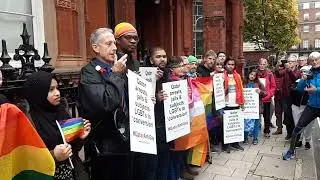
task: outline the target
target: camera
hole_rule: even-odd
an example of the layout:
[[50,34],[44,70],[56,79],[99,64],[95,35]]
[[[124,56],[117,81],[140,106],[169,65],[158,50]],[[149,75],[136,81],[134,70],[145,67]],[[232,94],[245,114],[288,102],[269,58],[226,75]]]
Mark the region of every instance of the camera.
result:
[[285,65],[288,61],[286,60],[281,60],[281,64],[280,67],[284,67]]

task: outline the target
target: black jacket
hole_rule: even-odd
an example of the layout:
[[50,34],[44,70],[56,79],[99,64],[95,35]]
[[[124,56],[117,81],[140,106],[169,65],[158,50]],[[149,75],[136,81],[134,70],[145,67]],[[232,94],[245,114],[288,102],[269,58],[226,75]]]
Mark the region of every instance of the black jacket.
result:
[[[306,92],[301,92],[296,90],[296,88],[294,87],[290,93],[291,98],[292,100],[292,104],[296,105],[296,106],[300,107],[300,105],[307,105],[308,101],[308,93]],[[295,85],[296,87],[297,83],[295,83]]]
[[200,64],[197,69],[196,71],[199,78],[200,77],[209,77],[211,72],[213,72],[211,70],[206,68],[203,64]]
[[114,123],[113,118],[113,113],[116,109],[120,107],[123,91],[126,84],[125,79],[125,75],[121,73],[112,73],[109,75],[100,72],[95,69],[96,65],[94,60],[97,60],[94,58],[91,62],[81,69],[79,89],[79,100],[80,105],[79,107],[81,116],[86,119],[90,120],[93,128],[91,132],[90,137],[92,141],[96,146],[99,151],[95,151],[102,154],[100,155],[115,154],[126,154],[129,150],[128,143],[123,141],[120,137]]
[[[166,142],[166,134],[165,123],[164,104],[162,100],[161,102],[157,100],[157,101],[154,108],[155,114],[156,133],[157,141],[157,146],[158,152],[165,151],[169,150],[169,143]],[[162,83],[164,83],[168,82],[169,76],[169,69],[166,69],[165,68],[163,77],[156,82],[156,94],[162,90]]]

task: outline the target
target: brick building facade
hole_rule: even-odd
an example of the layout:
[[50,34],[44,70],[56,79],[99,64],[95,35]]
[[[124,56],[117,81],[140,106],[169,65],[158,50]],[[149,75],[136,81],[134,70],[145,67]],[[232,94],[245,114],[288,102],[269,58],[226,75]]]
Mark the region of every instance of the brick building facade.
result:
[[[51,63],[55,66],[57,70],[64,71],[77,70],[88,62],[93,55],[88,39],[92,31],[99,27],[108,27],[113,28],[119,22],[126,21],[135,25],[138,31],[140,38],[139,46],[136,54],[137,58],[141,58],[146,49],[155,46],[161,46],[167,51],[168,55],[187,55],[194,54],[199,55],[208,49],[212,49],[216,51],[226,51],[228,56],[233,56],[238,62],[241,65],[243,64],[242,41],[243,19],[243,11],[242,0],[125,0],[31,0],[24,3],[17,1],[6,0],[0,8],[0,22],[3,24],[12,21],[15,26],[9,27],[13,30],[2,31],[0,27],[0,38],[7,39],[7,43],[10,47],[14,39],[20,39],[22,22],[26,22],[29,32],[33,38],[31,40],[41,53],[43,51],[42,43],[47,41],[49,49],[49,53],[52,58]],[[198,21],[194,20],[195,14],[195,10],[199,12]],[[12,17],[17,18],[21,18],[23,20],[9,19]],[[198,36],[196,37],[196,27],[198,25]],[[13,48],[9,49],[9,53],[15,50]],[[243,67],[238,65],[240,72]],[[194,6],[198,4],[198,10]],[[20,11],[22,6],[24,11]],[[198,45],[199,52],[196,51]],[[16,44],[12,44],[12,48]]]

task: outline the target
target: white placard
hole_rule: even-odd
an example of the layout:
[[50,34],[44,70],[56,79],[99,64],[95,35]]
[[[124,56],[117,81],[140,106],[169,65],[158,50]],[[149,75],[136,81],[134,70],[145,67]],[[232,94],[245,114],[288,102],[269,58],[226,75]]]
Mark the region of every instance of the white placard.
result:
[[151,82],[153,91],[153,95],[155,94],[156,84],[156,80],[157,68],[155,67],[140,67],[139,70],[141,77],[143,77],[145,79],[149,82]]
[[265,88],[266,86],[266,78],[259,78],[259,80],[264,86]]
[[244,113],[244,119],[259,119],[260,114],[259,111],[259,99],[258,88],[243,88],[244,97],[245,101],[243,115]]
[[214,94],[215,106],[216,110],[218,110],[224,108],[226,103],[225,104],[225,99],[224,82],[223,73],[217,73],[219,74],[214,74],[213,79]]
[[128,71],[129,106],[130,128],[130,145],[131,151],[152,154],[157,154],[156,134],[155,129],[154,105],[151,99],[151,93],[152,88],[151,83],[141,77],[133,72],[129,70]]
[[190,121],[188,101],[188,91],[187,80],[180,80],[182,81],[177,81],[165,83],[163,83],[163,90],[167,93],[168,97],[164,102],[165,121],[166,131],[166,138],[167,142],[174,140],[180,137],[190,133]]
[[223,120],[224,141],[225,144],[237,142],[242,142],[244,139],[244,120],[242,111],[239,109],[235,110],[226,110],[224,111]]

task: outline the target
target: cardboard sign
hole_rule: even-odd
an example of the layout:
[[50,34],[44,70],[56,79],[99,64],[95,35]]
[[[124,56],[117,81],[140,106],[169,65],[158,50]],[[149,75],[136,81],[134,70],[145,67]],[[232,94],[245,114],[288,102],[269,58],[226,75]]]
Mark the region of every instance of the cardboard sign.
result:
[[258,88],[243,88],[244,97],[245,101],[243,115],[244,113],[244,119],[259,119],[260,115],[259,110],[259,99]]
[[151,99],[151,94],[152,88],[151,83],[141,77],[133,72],[129,70],[128,71],[129,106],[130,128],[130,145],[131,151],[152,154],[157,154],[156,133],[155,126],[154,109],[154,105]]
[[225,144],[231,143],[244,141],[244,120],[242,111],[239,109],[235,110],[225,110],[224,112],[223,121],[224,141]]
[[225,102],[225,98],[224,83],[223,73],[217,73],[219,74],[214,74],[213,78],[214,96],[216,110],[218,110],[224,108],[226,104]]
[[163,90],[167,93],[168,97],[164,102],[165,119],[166,133],[166,138],[167,142],[174,140],[180,137],[190,133],[190,120],[188,102],[188,89],[187,82],[186,80],[182,80],[180,81],[176,81],[167,83],[163,83]]
[[156,80],[157,68],[155,67],[140,67],[139,70],[141,77],[142,77],[146,80],[152,84],[153,94],[154,95],[156,88]]

